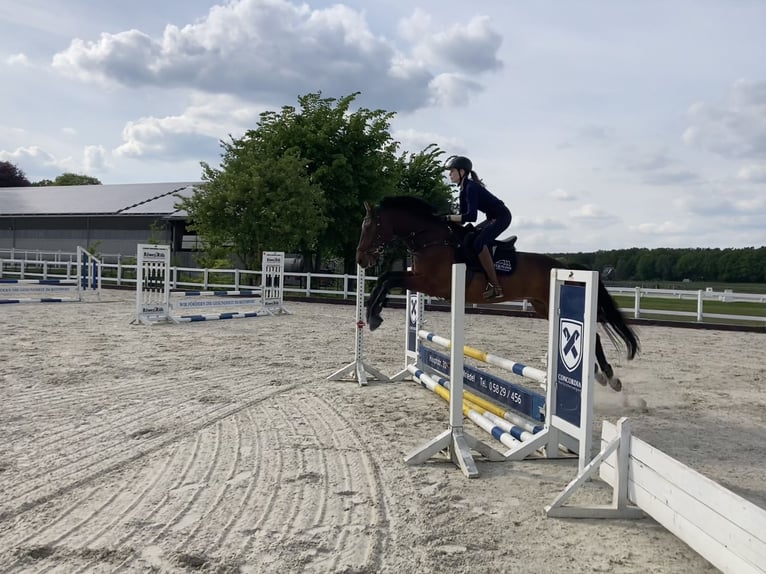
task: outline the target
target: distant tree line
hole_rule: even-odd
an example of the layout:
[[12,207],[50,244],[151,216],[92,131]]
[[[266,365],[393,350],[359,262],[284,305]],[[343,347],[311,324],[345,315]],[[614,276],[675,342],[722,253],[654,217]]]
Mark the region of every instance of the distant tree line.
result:
[[32,182],[28,179],[23,170],[11,162],[5,161],[0,161],[0,187],[19,187],[42,186],[60,186],[83,185],[101,185],[101,182],[96,178],[91,176],[69,172],[63,173],[52,180],[48,179],[43,179],[36,182]]
[[736,283],[766,283],[766,246],[743,248],[682,248],[678,249],[662,248],[652,249],[638,248],[570,254],[556,254],[555,256],[567,262],[600,271],[604,279],[616,281],[681,281],[685,280]]

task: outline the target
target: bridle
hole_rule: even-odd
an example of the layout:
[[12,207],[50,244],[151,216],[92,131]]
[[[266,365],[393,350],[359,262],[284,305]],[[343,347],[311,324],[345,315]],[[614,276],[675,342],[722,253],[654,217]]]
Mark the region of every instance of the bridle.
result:
[[386,243],[391,240],[386,240],[381,233],[380,215],[376,213],[373,217],[366,216],[363,221],[363,228],[367,229],[370,224],[370,222],[374,220],[375,228],[375,236],[369,247],[363,251],[364,254],[369,256],[376,261],[381,258],[384,252]]

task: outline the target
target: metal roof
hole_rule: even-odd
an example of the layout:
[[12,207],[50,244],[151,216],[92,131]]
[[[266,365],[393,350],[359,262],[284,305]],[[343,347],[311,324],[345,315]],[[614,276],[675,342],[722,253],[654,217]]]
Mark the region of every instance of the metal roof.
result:
[[186,214],[174,208],[179,199],[174,195],[190,196],[193,192],[193,188],[202,182],[170,182],[166,183],[104,185],[56,186],[35,186],[0,188],[0,216],[88,215],[150,215],[183,216]]

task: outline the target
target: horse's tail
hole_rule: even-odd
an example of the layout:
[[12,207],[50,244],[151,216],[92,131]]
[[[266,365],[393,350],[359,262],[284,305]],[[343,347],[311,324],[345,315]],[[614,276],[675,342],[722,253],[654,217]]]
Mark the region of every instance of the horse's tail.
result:
[[599,278],[598,283],[598,320],[614,344],[617,336],[625,343],[628,359],[633,359],[640,350],[640,343],[637,335],[626,321],[622,313],[618,308],[616,303],[607,290],[603,282]]

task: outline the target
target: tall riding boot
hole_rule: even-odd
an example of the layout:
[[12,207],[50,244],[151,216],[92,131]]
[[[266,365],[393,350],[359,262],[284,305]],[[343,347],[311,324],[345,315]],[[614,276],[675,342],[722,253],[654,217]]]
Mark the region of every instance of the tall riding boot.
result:
[[488,247],[484,246],[478,256],[489,282],[487,289],[484,291],[483,295],[485,299],[500,299],[504,297],[504,295],[497,276],[490,252]]

